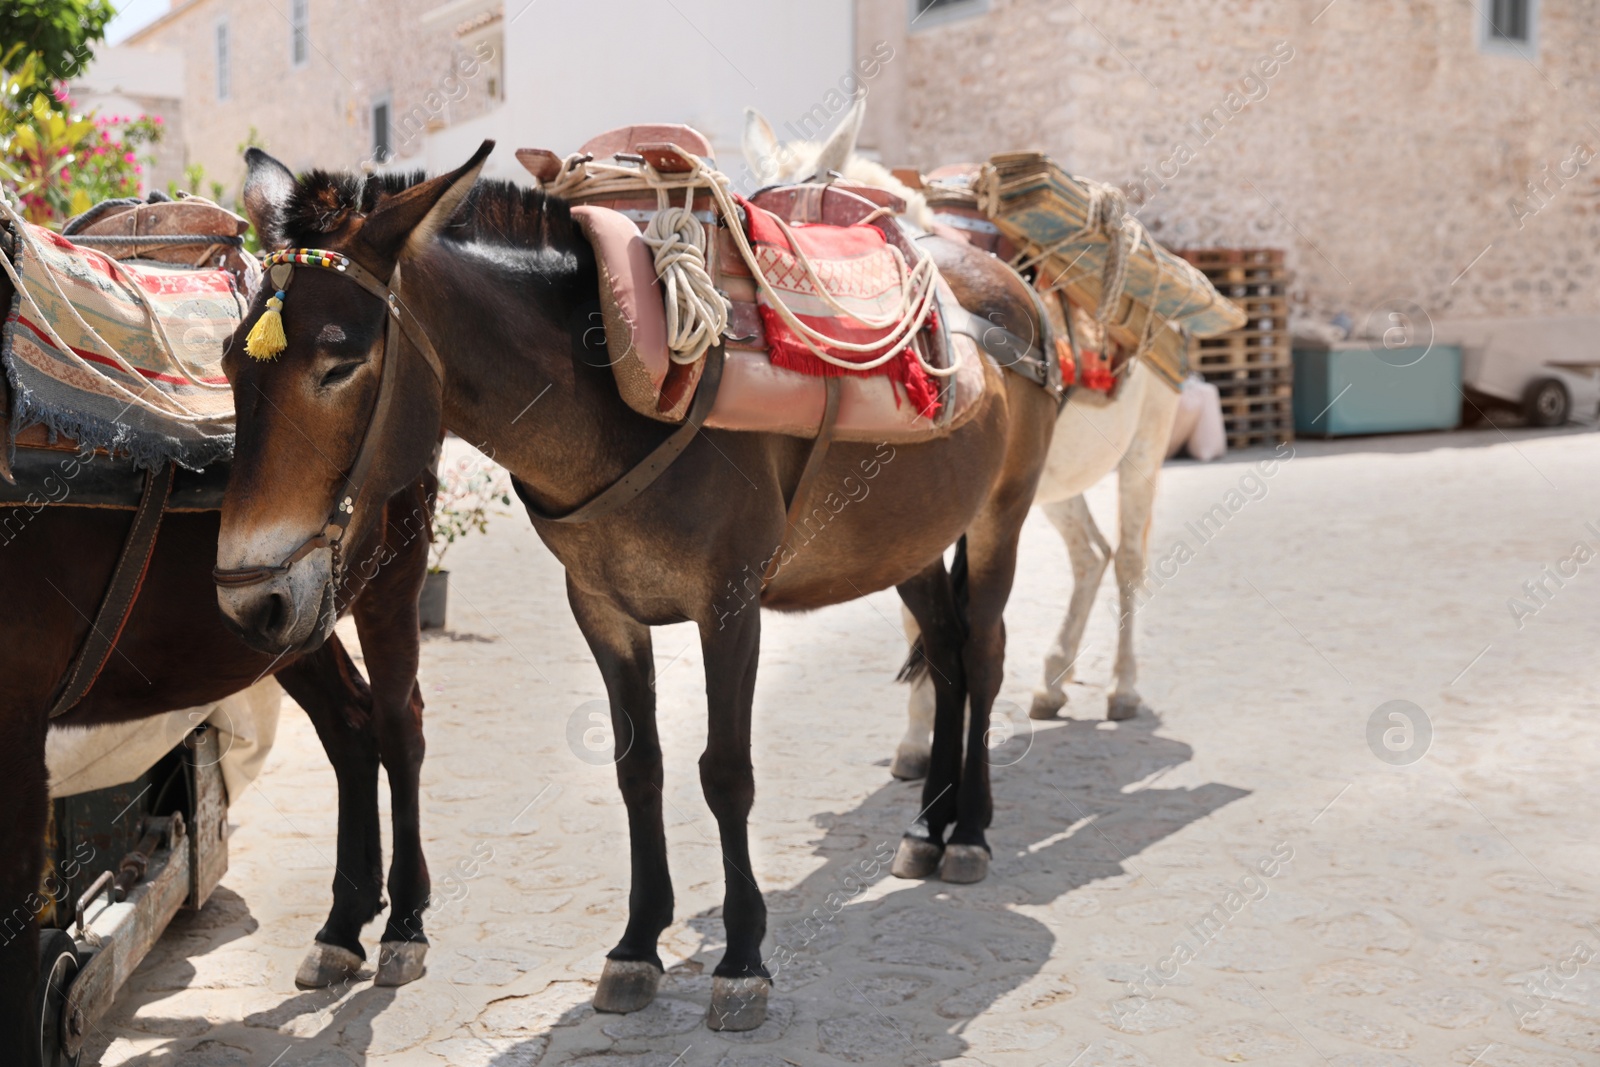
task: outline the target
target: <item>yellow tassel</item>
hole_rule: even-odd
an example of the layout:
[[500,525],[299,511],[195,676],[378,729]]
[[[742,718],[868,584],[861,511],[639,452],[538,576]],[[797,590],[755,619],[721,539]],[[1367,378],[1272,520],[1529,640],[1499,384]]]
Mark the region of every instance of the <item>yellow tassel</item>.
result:
[[282,321],[283,292],[279,291],[267,301],[267,309],[261,316],[248,335],[246,343],[246,352],[252,358],[265,361],[274,359],[287,347],[287,341]]

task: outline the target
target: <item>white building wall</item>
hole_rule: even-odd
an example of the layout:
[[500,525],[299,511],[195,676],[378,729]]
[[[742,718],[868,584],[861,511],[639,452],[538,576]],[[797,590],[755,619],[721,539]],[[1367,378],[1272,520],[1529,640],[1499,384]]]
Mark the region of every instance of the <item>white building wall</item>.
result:
[[682,0],[645,4],[634,0],[587,0],[582,4],[536,3],[517,14],[525,0],[505,0],[505,101],[491,113],[429,133],[420,160],[430,170],[447,169],[465,160],[483,137],[494,137],[500,144],[485,173],[508,178],[524,174],[512,154],[519,147],[544,147],[565,155],[604,129],[649,122],[682,122],[698,128],[713,141],[722,168],[736,175],[743,163],[739,147],[745,106],[759,107],[778,127],[821,109],[833,116],[843,111],[841,83],[848,89],[853,60],[853,0],[823,0],[754,6],[734,0]]

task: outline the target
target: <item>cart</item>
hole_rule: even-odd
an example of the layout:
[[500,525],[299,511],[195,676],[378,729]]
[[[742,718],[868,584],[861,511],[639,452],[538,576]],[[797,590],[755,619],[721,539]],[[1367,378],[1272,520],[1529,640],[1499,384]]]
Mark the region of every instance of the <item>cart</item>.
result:
[[52,800],[40,936],[39,1043],[44,1067],[76,1067],[87,1035],[180,909],[201,907],[228,870],[227,797],[222,773],[219,731],[204,723],[139,778],[125,784]]
[[1509,408],[1520,412],[1531,426],[1552,427],[1572,421],[1594,424],[1600,417],[1600,316],[1489,319],[1440,323],[1434,340],[1460,345],[1463,353],[1463,390],[1469,403],[1479,408]]

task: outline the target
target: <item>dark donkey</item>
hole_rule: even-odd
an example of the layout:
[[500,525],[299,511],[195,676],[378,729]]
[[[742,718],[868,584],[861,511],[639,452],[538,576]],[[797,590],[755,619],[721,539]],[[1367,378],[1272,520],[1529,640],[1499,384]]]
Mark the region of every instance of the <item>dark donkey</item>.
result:
[[[760,611],[727,612],[725,592],[779,545],[810,442],[778,435],[703,431],[648,490],[602,519],[564,524],[540,516],[570,512],[614,484],[675,431],[626,407],[601,353],[586,353],[580,335],[598,288],[595,256],[561,200],[505,183],[475,181],[492,141],[465,165],[439,178],[311,173],[299,178],[259,150],[247,153],[246,209],[270,246],[313,247],[335,254],[294,271],[283,320],[288,346],[275,361],[251,360],[233,345],[227,358],[240,413],[236,464],[224,513],[223,564],[277,567],[274,577],[224,605],[243,624],[289,611],[310,619],[335,569],[331,552],[316,541],[346,491],[335,477],[306,477],[307,460],[320,452],[348,463],[363,440],[378,452],[366,490],[377,496],[415,475],[442,423],[508,466],[540,537],[567,568],[568,600],[607,685],[619,752],[618,781],[629,814],[632,880],[627,929],[610,955],[594,999],[599,1010],[634,1011],[652,1000],[662,968],[656,945],[674,910],[664,837],[650,626],[694,621],[704,651],[709,724],[699,775],[722,838],[728,947],[715,972],[709,1026],[742,1031],[764,1020],[770,977],[760,955],[767,914],[751,868],[746,823],[754,796],[749,731],[760,636]],[[1018,539],[1055,420],[1055,402],[1031,384],[986,365],[988,388],[977,416],[944,438],[882,452],[869,445],[834,444],[818,485],[890,467],[874,484],[873,507],[847,508],[765,588],[761,606],[793,611],[814,609],[895,585],[923,628],[938,684],[938,732],[922,815],[902,845],[895,873],[924,877],[940,865],[950,881],[983,878],[991,807],[983,734],[1002,676],[1004,608],[1012,581]],[[971,311],[1030,322],[1033,304],[1015,276],[953,246],[940,258],[952,285]],[[960,609],[941,554],[965,537],[966,611]],[[972,714],[963,746],[962,706],[970,694]]]
[[[261,653],[238,640],[218,611],[212,569],[218,551],[219,512],[169,512],[162,518],[146,577],[115,649],[85,697],[53,723],[72,728],[129,720],[216,701],[272,673],[311,717],[339,783],[338,847],[332,910],[299,974],[302,984],[326,985],[352,974],[364,958],[359,932],[384,906],[377,775],[380,759],[389,769],[394,801],[396,853],[388,887],[394,906],[384,942],[420,944],[428,886],[415,820],[400,824],[401,811],[415,808],[416,768],[421,758],[421,697],[415,681],[418,656],[417,595],[426,566],[433,474],[424,469],[395,489],[382,530],[375,521],[357,555],[373,561],[338,591],[338,603],[354,614],[371,677],[371,689],[336,638]],[[0,812],[0,906],[8,918],[40,889],[49,798],[45,754],[48,709],[87,633],[127,536],[133,512],[74,506],[0,507],[0,679]],[[35,1065],[38,1053],[38,926],[30,916],[20,935],[0,942],[0,1046],[7,1064]],[[377,982],[398,985],[420,974],[420,949],[381,954]],[[12,283],[0,274],[0,308],[12,303]],[[6,412],[6,389],[0,383],[0,416]],[[58,475],[70,494],[71,477]]]

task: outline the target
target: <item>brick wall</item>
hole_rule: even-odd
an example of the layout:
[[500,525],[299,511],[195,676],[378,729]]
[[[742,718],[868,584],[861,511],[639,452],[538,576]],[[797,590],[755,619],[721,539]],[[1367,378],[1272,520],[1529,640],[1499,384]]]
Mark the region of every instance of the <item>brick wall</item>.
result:
[[1072,0],[991,0],[986,12],[905,32],[906,0],[858,0],[857,49],[896,31],[902,53],[886,70],[890,119],[868,128],[887,155],[926,167],[1018,148],[1044,149],[1077,173],[1124,185],[1155,236],[1171,246],[1277,246],[1288,250],[1298,309],[1323,318],[1343,309],[1358,323],[1392,304],[1413,301],[1435,318],[1600,313],[1595,267],[1600,254],[1599,165],[1600,7],[1584,0],[1542,0],[1535,58],[1484,54],[1476,38],[1484,0]]
[[[307,62],[297,67],[292,62],[289,0],[271,4],[248,0],[187,0],[158,22],[130,39],[127,46],[177,48],[186,58],[184,109],[183,165],[202,163],[207,176],[236,191],[243,175],[242,146],[252,138],[293,168],[350,168],[370,159],[373,151],[372,107],[380,99],[390,100],[391,139],[399,166],[420,152],[427,126],[447,120],[451,108],[470,108],[483,79],[461,72],[463,50],[451,24],[424,28],[421,15],[440,6],[440,0],[311,0],[309,8],[311,46]],[[229,99],[218,99],[215,35],[219,20],[229,25],[232,70]]]

